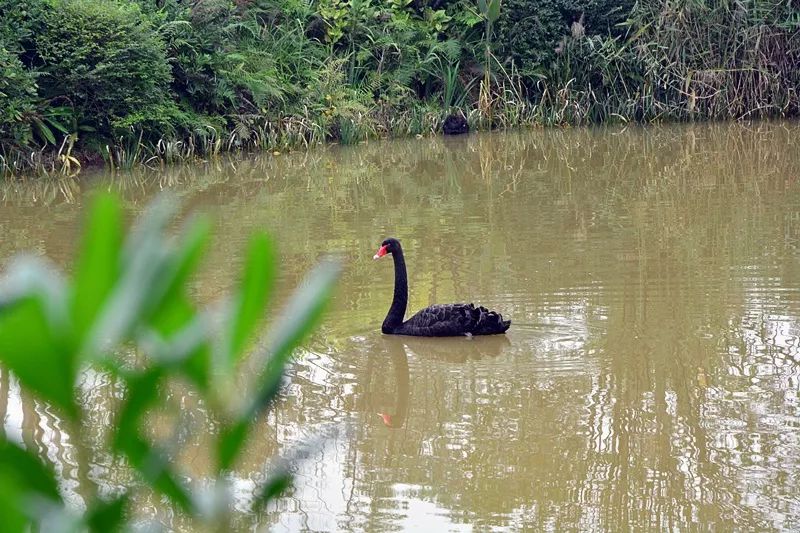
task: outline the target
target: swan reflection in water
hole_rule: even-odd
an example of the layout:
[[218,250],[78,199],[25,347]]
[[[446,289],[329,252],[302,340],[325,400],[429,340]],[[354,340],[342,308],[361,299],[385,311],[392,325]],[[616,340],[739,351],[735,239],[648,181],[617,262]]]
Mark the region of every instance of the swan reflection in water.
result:
[[403,427],[408,415],[410,399],[410,385],[409,354],[420,359],[431,359],[459,364],[472,360],[498,357],[511,344],[507,336],[492,336],[468,338],[428,338],[384,336],[376,345],[376,353],[381,357],[387,356],[392,363],[395,395],[392,410],[377,413],[385,426],[395,429]]

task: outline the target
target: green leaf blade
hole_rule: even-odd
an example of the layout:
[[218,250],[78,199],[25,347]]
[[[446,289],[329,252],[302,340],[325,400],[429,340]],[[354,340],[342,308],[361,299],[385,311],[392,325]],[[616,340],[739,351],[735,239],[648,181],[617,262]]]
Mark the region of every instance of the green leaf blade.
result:
[[58,488],[54,472],[32,453],[13,443],[0,439],[0,530],[20,533],[32,530],[31,527],[40,517],[37,509],[45,502],[59,506],[63,504]]
[[225,425],[220,432],[217,443],[217,455],[219,467],[222,470],[230,469],[238,454],[248,434],[248,428],[251,422],[248,418],[242,420],[238,420],[232,424]]
[[165,374],[164,368],[154,367],[143,372],[130,376],[126,376],[116,371],[125,381],[127,386],[127,394],[115,423],[116,430],[112,443],[115,450],[134,456],[137,454],[135,442],[138,438],[140,426],[148,408],[155,403],[158,397],[158,387]]
[[113,438],[113,446],[116,451],[126,456],[130,463],[142,476],[152,488],[167,497],[185,511],[194,512],[193,501],[187,489],[179,482],[177,477],[170,467],[169,459],[148,441],[141,433],[141,427],[148,409],[158,400],[158,388],[162,380],[166,375],[164,368],[156,366],[136,375],[127,376],[128,394],[116,423],[116,432]]
[[87,511],[85,518],[86,524],[90,532],[102,533],[120,531],[124,530],[123,523],[125,516],[125,509],[129,501],[129,497],[126,493],[119,497],[108,501],[98,500],[94,506]]
[[276,273],[276,261],[274,247],[272,243],[265,234],[259,233],[252,238],[249,245],[239,294],[236,302],[231,329],[230,363],[235,363],[240,357],[247,342],[252,336],[254,330],[259,321],[263,316],[269,293],[274,285]]
[[329,260],[321,263],[307,276],[301,289],[297,290],[290,299],[278,322],[273,328],[267,353],[268,357],[263,363],[265,368],[257,379],[252,398],[227,432],[223,432],[218,443],[218,460],[220,464],[230,465],[241,451],[249,433],[252,419],[272,402],[277,394],[284,369],[294,349],[317,324],[331,295],[334,284],[341,270],[341,265],[335,261]]
[[277,381],[279,381],[282,369],[292,352],[317,324],[332,293],[333,288],[341,270],[341,263],[331,260],[326,260],[319,264],[306,278],[301,289],[297,290],[292,296],[274,327],[268,352],[270,358],[268,362],[262,383],[266,384],[275,381],[275,374],[271,369],[272,365],[278,367]]
[[77,334],[81,339],[90,328],[112,290],[120,271],[120,255],[123,238],[121,209],[118,199],[111,195],[103,194],[96,197],[88,218],[81,252],[77,262],[71,306],[72,315]]
[[501,0],[489,0],[487,13],[487,17],[490,23],[494,23],[498,19],[500,14],[500,10]]
[[75,371],[72,355],[65,343],[59,336],[48,316],[46,305],[38,295],[30,295],[22,298],[0,310],[0,359],[18,378],[22,384],[59,409],[73,420],[77,417],[78,410],[73,397]]
[[199,218],[190,222],[184,230],[178,244],[177,249],[165,262],[163,276],[167,283],[163,290],[163,294],[159,301],[154,303],[153,311],[148,320],[151,326],[164,335],[169,335],[183,328],[196,317],[197,312],[186,293],[190,276],[194,273],[210,238],[211,223],[205,218]]
[[0,439],[0,471],[11,474],[16,478],[19,485],[25,489],[55,502],[62,502],[55,475],[51,469],[43,464],[38,457],[14,443]]
[[254,507],[256,511],[263,509],[270,501],[278,497],[290,487],[292,483],[293,477],[287,468],[279,468],[276,472],[272,473],[258,491],[254,501]]

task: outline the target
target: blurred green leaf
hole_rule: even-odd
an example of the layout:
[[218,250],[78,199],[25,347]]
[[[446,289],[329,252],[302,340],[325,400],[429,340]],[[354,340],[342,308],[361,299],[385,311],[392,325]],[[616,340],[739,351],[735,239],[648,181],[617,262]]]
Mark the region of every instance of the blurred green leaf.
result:
[[0,358],[17,376],[25,386],[60,409],[71,419],[75,419],[78,411],[73,398],[73,389],[76,371],[74,354],[65,340],[66,319],[64,289],[61,280],[37,258],[23,258],[17,260],[10,266],[8,274],[0,287]]
[[231,467],[246,439],[250,424],[252,423],[252,419],[240,419],[231,424],[222,425],[218,439],[218,459],[219,469],[226,470]]
[[113,448],[127,457],[130,463],[142,476],[153,489],[163,494],[187,512],[192,512],[194,508],[191,497],[172,471],[166,456],[149,443],[147,439],[141,435],[141,427],[147,411],[159,398],[158,390],[161,381],[166,375],[164,368],[156,366],[143,372],[128,376],[126,379],[128,390],[126,398],[116,422],[116,433],[113,439]]
[[127,376],[124,372],[116,371],[126,382],[127,392],[115,424],[115,432],[113,444],[114,448],[127,453],[132,449],[132,443],[138,438],[140,425],[148,407],[158,400],[158,389],[159,383],[165,374],[164,369],[159,367],[154,367],[142,372]]
[[8,267],[6,275],[0,281],[0,312],[14,306],[15,302],[26,297],[34,295],[40,296],[46,310],[46,313],[54,328],[63,332],[67,327],[67,315],[65,305],[65,293],[64,282],[56,271],[39,257],[22,256],[14,259]]
[[123,260],[127,263],[135,261],[135,257],[140,256],[142,248],[148,248],[154,236],[160,236],[164,234],[168,225],[178,211],[178,205],[173,196],[162,194],[150,203],[144,211],[137,218],[125,242],[123,250]]
[[33,454],[13,443],[0,438],[0,472],[9,479],[14,479],[16,484],[21,488],[42,497],[57,502],[61,502],[61,497],[58,491],[57,483],[53,472],[47,467]]
[[163,279],[168,281],[163,290],[161,300],[149,318],[149,322],[162,334],[168,335],[185,326],[196,314],[195,306],[187,298],[186,293],[189,277],[195,270],[209,239],[211,224],[206,218],[197,218],[190,221],[182,232],[176,252],[165,261],[164,269],[162,273]]
[[[25,387],[63,411],[79,428],[84,422],[76,403],[75,379],[78,368],[76,356],[79,346],[92,362],[103,366],[124,383],[122,398],[111,432],[111,450],[139,473],[150,489],[166,497],[178,508],[198,518],[197,503],[173,466],[173,455],[149,433],[147,423],[162,399],[161,388],[171,386],[176,378],[187,377],[195,385],[213,417],[218,417],[218,396],[210,395],[210,358],[213,348],[222,348],[219,354],[230,368],[238,361],[261,321],[275,278],[276,264],[273,245],[265,235],[258,235],[250,241],[238,295],[222,317],[219,309],[199,312],[187,293],[189,281],[208,241],[209,225],[205,220],[190,222],[177,238],[168,238],[165,232],[176,210],[171,201],[160,199],[141,216],[123,247],[120,203],[111,196],[98,196],[89,218],[72,288],[66,289],[60,277],[38,258],[14,262],[0,284],[0,358]],[[260,354],[249,391],[231,391],[234,398],[242,397],[238,412],[221,425],[215,449],[221,471],[229,469],[238,458],[257,417],[276,396],[284,367],[297,345],[317,323],[341,266],[327,261],[315,269],[292,298],[272,331],[267,350]],[[69,531],[84,526],[91,531],[123,530],[128,494],[106,501],[98,499],[87,501],[87,510],[82,517],[64,510],[52,474],[31,454],[10,444],[0,448],[0,529],[26,530],[56,526]],[[285,465],[270,476],[258,493],[256,504],[261,505],[288,487],[291,477]],[[136,353],[150,356],[136,361],[131,371],[128,361],[115,358],[121,346],[132,344]]]
[[246,343],[252,335],[254,328],[263,315],[269,292],[274,284],[275,276],[276,262],[273,244],[264,233],[258,233],[251,239],[248,250],[240,289],[232,316],[230,357],[232,362],[241,354]]
[[29,531],[29,524],[32,519],[37,517],[37,509],[45,501],[60,505],[62,501],[57,488],[57,483],[53,472],[34,455],[14,444],[0,438],[0,530],[11,532],[20,532]]
[[[140,218],[126,243],[123,254],[124,269],[107,305],[96,323],[89,340],[87,351],[94,354],[102,353],[131,335],[136,326],[149,319],[159,320],[161,328],[172,329],[180,326],[191,317],[185,301],[172,302],[174,296],[183,290],[183,286],[201,254],[210,229],[207,223],[190,224],[183,237],[182,244],[176,248],[167,244],[164,234],[165,228],[176,209],[173,203],[166,199],[159,199]],[[161,309],[171,305],[178,305],[175,309]]]
[[277,471],[271,474],[260,488],[254,499],[254,510],[259,511],[270,501],[279,496],[292,484],[292,474],[285,468],[279,468]]
[[160,335],[168,338],[184,327],[196,316],[197,312],[194,305],[185,294],[177,293],[168,298],[165,298],[164,305],[160,306],[151,317],[149,321],[154,330]]
[[[261,379],[262,389],[270,390],[270,384],[279,383],[283,369],[293,350],[317,324],[328,301],[335,282],[341,270],[340,262],[327,260],[319,264],[306,277],[300,288],[293,295],[271,330],[269,347],[266,352],[269,358]],[[257,401],[259,407],[264,405],[270,398],[261,396]]]
[[122,257],[123,267],[120,280],[116,283],[107,303],[103,308],[89,335],[84,349],[85,353],[96,356],[107,351],[128,337],[147,309],[153,310],[161,300],[170,281],[164,278],[164,271],[169,258],[169,249],[164,241],[163,232],[175,208],[174,203],[162,198],[155,202],[140,217],[125,244]]
[[3,523],[3,531],[10,533],[23,533],[30,530],[29,519],[22,511],[23,506],[19,500],[21,491],[9,478],[9,474],[5,472],[0,472],[0,513]]
[[143,478],[152,489],[162,494],[184,511],[193,515],[196,511],[190,493],[184,485],[179,481],[178,477],[173,471],[165,454],[154,447],[143,438],[137,437],[126,445],[126,455],[133,467],[141,474]]
[[157,364],[161,366],[166,370],[178,369],[187,377],[203,392],[207,392],[209,383],[210,351],[210,343],[212,339],[212,329],[207,314],[194,315],[191,322],[167,339],[162,338],[157,332],[151,330],[149,335],[142,334],[139,338],[139,343]]
[[267,361],[262,361],[265,367],[253,389],[252,396],[233,424],[221,434],[217,444],[217,454],[219,463],[224,468],[231,464],[239,454],[246,441],[253,417],[263,409],[267,407],[277,394],[284,368],[293,350],[300,342],[316,325],[329,298],[333,285],[339,274],[341,266],[338,262],[326,261],[316,267],[306,278],[302,287],[295,292],[281,315],[281,319],[272,327]]
[[33,296],[19,301],[10,309],[5,310],[0,316],[0,358],[16,375],[25,386],[62,410],[73,419],[76,415],[77,409],[73,401],[73,370],[70,357],[60,340],[54,335],[40,299]]
[[123,530],[123,523],[125,516],[125,507],[128,505],[129,497],[126,493],[109,501],[98,500],[93,507],[88,510],[85,518],[89,531],[99,533],[103,533]]
[[103,194],[96,198],[88,217],[82,248],[76,267],[72,302],[72,314],[77,335],[82,338],[93,322],[112,289],[119,276],[120,266],[120,254],[122,242],[122,217],[119,202],[114,196]]
[[168,347],[169,355],[162,349],[163,356],[180,361],[180,367],[202,392],[208,389],[210,365],[210,329],[206,320],[198,318],[197,310],[186,294],[189,277],[194,271],[209,239],[210,231],[210,224],[207,219],[201,218],[190,221],[179,240],[178,250],[165,260],[161,279],[168,281],[163,289],[163,295],[160,301],[154,303],[155,307],[148,319],[149,324],[162,336],[167,338],[163,348]]

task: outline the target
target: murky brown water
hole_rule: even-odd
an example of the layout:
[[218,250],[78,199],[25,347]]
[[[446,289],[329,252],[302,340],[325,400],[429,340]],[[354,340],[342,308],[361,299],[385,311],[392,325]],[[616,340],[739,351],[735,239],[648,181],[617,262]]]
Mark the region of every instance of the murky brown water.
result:
[[[217,220],[216,237],[196,289],[199,300],[211,301],[231,288],[249,232],[267,227],[281,244],[283,296],[322,253],[343,253],[346,267],[331,313],[291,370],[291,384],[276,411],[262,421],[259,437],[234,477],[244,502],[264,462],[332,421],[346,428],[300,465],[294,491],[262,516],[243,517],[239,527],[266,526],[294,530],[461,530],[784,529],[800,529],[800,155],[796,122],[591,130],[550,130],[378,143],[122,177],[115,182],[134,212],[162,187],[179,192],[189,207],[210,213]],[[4,262],[15,250],[34,249],[66,265],[73,254],[87,183],[0,184],[0,256]],[[378,332],[391,298],[392,262],[370,259],[386,235],[402,239],[410,272],[410,310],[436,302],[473,301],[498,309],[514,321],[506,337],[440,340],[384,337]],[[20,395],[15,379],[0,373],[0,416],[6,433],[49,455],[59,466],[64,490],[78,500],[80,477],[50,409]],[[99,421],[112,393],[103,374],[87,373],[82,387]],[[181,462],[190,477],[203,477],[202,439],[188,438]],[[129,482],[130,474],[100,460],[90,474],[112,488]],[[141,501],[142,514],[157,514],[157,501]],[[179,518],[161,516],[170,527],[187,528]]]

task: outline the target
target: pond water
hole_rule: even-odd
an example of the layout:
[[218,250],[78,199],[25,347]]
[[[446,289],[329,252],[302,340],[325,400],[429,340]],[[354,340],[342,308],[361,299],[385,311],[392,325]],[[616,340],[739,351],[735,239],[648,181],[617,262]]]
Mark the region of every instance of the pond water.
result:
[[[287,453],[322,428],[340,428],[298,464],[295,488],[261,515],[240,517],[240,529],[266,526],[279,530],[559,530],[686,529],[795,530],[800,528],[800,152],[796,149],[800,123],[762,123],[523,131],[374,143],[112,176],[0,184],[0,262],[23,250],[35,250],[69,269],[89,189],[97,185],[119,190],[134,214],[162,189],[175,190],[188,208],[212,215],[216,234],[194,289],[198,301],[211,303],[232,288],[249,233],[266,228],[279,242],[282,267],[279,301],[285,298],[320,257],[333,252],[344,258],[345,269],[324,325],[296,356],[282,400],[261,422],[247,459],[232,475],[244,502],[270,456]],[[409,270],[410,312],[433,303],[472,301],[498,310],[513,321],[507,336],[428,339],[382,336],[379,328],[392,298],[392,262],[371,260],[380,242],[389,235],[402,240]],[[52,409],[21,394],[16,379],[0,369],[0,419],[3,431],[54,460],[65,490],[80,505],[80,474]],[[103,374],[87,372],[81,385],[98,425],[107,420],[113,394]],[[186,437],[178,461],[189,479],[201,480],[207,471],[202,437]],[[130,472],[98,457],[89,474],[110,490],[130,482]],[[142,516],[155,516],[171,529],[188,530],[191,524],[164,511],[157,499],[141,498],[136,504]],[[188,392],[184,403],[203,429],[203,411]]]

